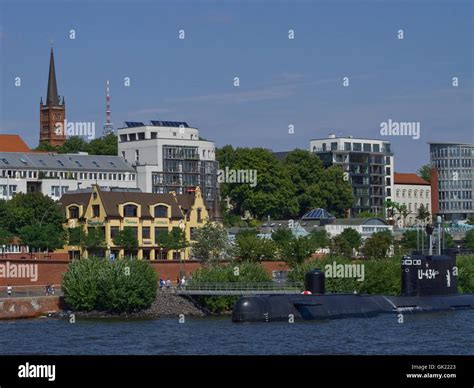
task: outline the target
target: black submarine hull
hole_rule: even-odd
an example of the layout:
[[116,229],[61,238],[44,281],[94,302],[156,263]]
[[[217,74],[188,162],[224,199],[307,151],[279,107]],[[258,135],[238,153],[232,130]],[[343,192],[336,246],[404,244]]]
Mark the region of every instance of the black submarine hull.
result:
[[298,295],[270,295],[248,296],[240,298],[235,304],[232,316],[233,322],[263,322],[297,320],[319,320],[355,317],[371,317],[386,313],[422,313],[442,311],[449,311],[474,308],[474,294],[437,295],[431,296],[388,296],[374,295],[340,294]]

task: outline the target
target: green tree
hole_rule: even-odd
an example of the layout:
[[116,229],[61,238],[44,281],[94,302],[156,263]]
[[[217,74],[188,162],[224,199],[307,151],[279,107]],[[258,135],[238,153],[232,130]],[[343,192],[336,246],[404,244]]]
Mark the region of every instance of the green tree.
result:
[[276,243],[278,247],[282,247],[289,243],[294,237],[292,232],[290,229],[286,228],[279,228],[274,231],[271,235],[272,240]]
[[421,237],[417,235],[417,231],[411,230],[406,230],[403,234],[401,241],[401,244],[404,249],[404,250],[409,252],[417,249],[417,237],[421,242]]
[[63,247],[65,242],[65,232],[61,229],[58,230],[53,224],[40,224],[36,222],[33,224],[24,226],[20,229],[19,234],[21,241],[32,250],[49,252]]
[[362,243],[362,238],[359,232],[352,228],[346,228],[340,234],[341,238],[347,241],[350,247],[352,253],[352,249],[357,251],[360,247]]
[[[218,264],[202,267],[193,273],[193,278],[190,287],[194,284],[205,283],[260,283],[271,282],[271,277],[259,263],[251,262],[239,262],[226,265]],[[200,304],[212,312],[217,313],[230,311],[239,296],[200,296],[196,298]],[[235,271],[237,267],[238,272]]]
[[223,147],[226,149],[217,153],[220,168],[224,170],[227,166],[230,170],[254,170],[258,172],[256,185],[244,183],[231,183],[227,182],[221,184],[221,194],[223,198],[229,197],[233,208],[232,213],[242,215],[247,211],[257,218],[262,219],[267,217],[278,218],[294,216],[298,214],[298,204],[294,194],[294,187],[287,172],[271,152],[262,148],[238,148],[234,150],[230,147]]
[[282,259],[288,264],[290,268],[302,263],[314,253],[315,249],[315,245],[310,236],[301,236],[292,238],[289,242],[284,245],[282,249]]
[[472,250],[474,250],[474,229],[470,229],[466,234],[463,240],[463,244],[464,248]]
[[353,254],[353,249],[350,243],[340,234],[332,238],[331,243],[331,256],[337,256],[347,258],[351,258]]
[[230,244],[227,231],[224,227],[217,223],[209,222],[202,227],[195,230],[194,237],[195,241],[192,246],[192,252],[195,257],[205,263],[217,261],[228,257],[231,252],[231,244]]
[[[134,230],[134,228],[130,227],[125,227],[121,230],[114,236],[113,241],[114,245],[118,247],[122,247],[126,252],[135,251],[137,250],[139,244],[138,239]],[[132,255],[130,252],[130,256]]]
[[114,133],[110,133],[102,137],[93,140],[89,143],[87,148],[90,154],[95,155],[118,155],[118,142],[117,137]]
[[393,242],[393,238],[390,232],[383,231],[374,233],[368,238],[365,241],[362,251],[366,259],[386,259],[388,256],[389,250]]
[[112,262],[108,261],[104,261],[106,270],[99,284],[99,294],[97,302],[97,308],[101,310],[110,311],[118,313],[130,312],[142,310],[150,307],[156,297],[157,285],[157,276],[155,271],[148,262],[131,258],[124,259]]
[[0,226],[0,247],[4,245],[9,245],[13,240],[14,235],[4,228]]
[[237,234],[235,241],[236,249],[236,254],[240,261],[258,262],[264,259],[273,259],[275,256],[277,247],[274,241],[270,239],[260,238],[257,235],[255,231],[245,231]]
[[430,165],[423,165],[418,171],[418,175],[425,180],[425,181],[430,182],[431,176],[431,170]]
[[100,227],[93,227],[88,229],[86,236],[85,234],[82,248],[88,250],[89,254],[96,255],[101,255],[100,252],[104,250],[106,246],[104,230]]
[[89,144],[81,137],[77,136],[70,136],[72,137],[68,137],[64,144],[60,147],[60,152],[63,153],[68,153],[89,152],[88,148]]
[[293,184],[299,209],[298,216],[302,216],[306,212],[317,207],[322,207],[337,216],[344,216],[346,209],[351,207],[353,199],[352,194],[352,190],[348,182],[344,181],[344,176],[342,171],[337,165],[329,168],[324,168],[321,159],[316,155],[306,150],[298,149],[288,153],[282,163],[288,173]]
[[68,241],[69,245],[74,246],[81,246],[81,248],[84,244],[85,237],[86,235],[84,229],[81,227],[75,227],[73,228],[69,228],[68,231]]
[[99,310],[117,313],[132,312],[148,308],[155,299],[157,287],[157,278],[156,273],[146,260],[126,259],[112,262],[95,258],[75,260],[71,263],[63,277],[62,289],[64,293],[65,302],[74,310],[83,311]]
[[454,248],[456,244],[451,234],[450,234],[446,232],[444,234],[444,246],[447,248]]
[[63,230],[63,224],[65,220],[64,216],[59,204],[50,198],[40,193],[36,192],[34,193],[18,193],[4,205],[3,213],[1,222],[4,228],[17,235],[24,226],[32,225],[32,221],[36,221],[41,225],[51,224],[59,232]]
[[428,223],[431,216],[431,215],[427,208],[422,204],[421,204],[417,212],[416,219],[417,219],[422,222],[422,224],[426,221],[428,221]]
[[313,246],[315,250],[319,248],[325,248],[329,246],[330,244],[330,239],[328,233],[324,230],[312,230],[309,236],[313,244]]

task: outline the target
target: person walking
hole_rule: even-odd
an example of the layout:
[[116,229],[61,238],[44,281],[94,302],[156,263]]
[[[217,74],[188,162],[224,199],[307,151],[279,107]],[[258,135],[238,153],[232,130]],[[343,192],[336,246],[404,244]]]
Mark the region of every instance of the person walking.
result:
[[160,278],[159,281],[159,286],[160,290],[163,290],[164,282],[162,278]]
[[171,282],[169,278],[167,278],[166,283],[166,288],[169,289],[171,285]]

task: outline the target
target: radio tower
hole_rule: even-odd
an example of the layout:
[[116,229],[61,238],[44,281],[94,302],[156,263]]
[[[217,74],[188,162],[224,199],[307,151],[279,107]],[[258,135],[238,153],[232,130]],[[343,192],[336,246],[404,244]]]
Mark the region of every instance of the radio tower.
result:
[[113,124],[111,122],[110,98],[110,84],[108,79],[106,82],[106,122],[104,125],[103,129],[104,135],[106,135],[114,132]]

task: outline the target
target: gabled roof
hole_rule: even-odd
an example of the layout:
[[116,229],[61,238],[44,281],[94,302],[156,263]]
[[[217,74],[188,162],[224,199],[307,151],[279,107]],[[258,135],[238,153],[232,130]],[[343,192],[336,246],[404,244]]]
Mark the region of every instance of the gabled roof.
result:
[[[150,205],[165,204],[171,208],[171,218],[176,219],[183,219],[183,213],[180,208],[176,197],[172,194],[145,193],[141,192],[117,191],[103,191],[99,189],[98,192],[107,217],[121,217],[119,210],[119,205],[131,202],[136,203],[141,205],[142,213],[142,217],[149,217],[154,218],[154,214],[150,213]],[[64,208],[72,204],[77,204],[87,206],[89,203],[92,191],[88,192],[74,193],[66,193],[61,197],[60,202]]]
[[0,152],[31,152],[31,150],[28,146],[19,135],[11,134],[0,134]]
[[429,185],[431,184],[416,174],[412,173],[400,173],[394,172],[394,184],[401,184],[422,185]]

